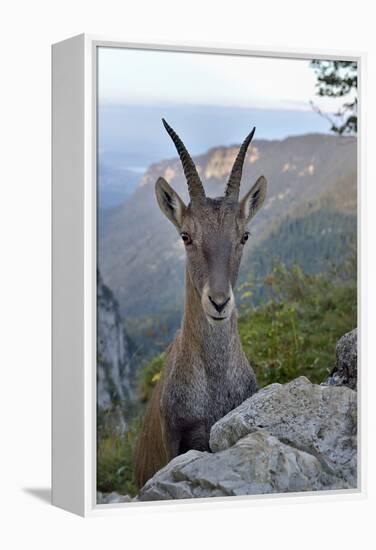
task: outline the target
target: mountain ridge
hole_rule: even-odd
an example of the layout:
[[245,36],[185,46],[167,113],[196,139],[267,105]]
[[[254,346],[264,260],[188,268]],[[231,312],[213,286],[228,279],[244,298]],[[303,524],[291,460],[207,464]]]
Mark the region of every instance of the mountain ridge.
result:
[[[185,252],[175,228],[164,218],[157,205],[154,193],[154,185],[159,176],[165,177],[186,203],[188,194],[180,160],[175,157],[153,163],[143,175],[134,192],[127,202],[108,213],[99,236],[98,261],[106,281],[117,297],[122,314],[132,316],[156,314],[181,303],[184,277]],[[301,136],[293,136],[280,140],[254,140],[245,160],[242,182],[243,195],[260,175],[264,174],[268,181],[268,192],[264,207],[250,225],[252,237],[250,245],[245,251],[244,263],[248,263],[253,250],[288,216],[294,216],[331,203],[336,211],[356,212],[356,139],[315,133]],[[238,146],[217,146],[194,159],[208,196],[217,196],[223,193],[227,179],[238,150]]]

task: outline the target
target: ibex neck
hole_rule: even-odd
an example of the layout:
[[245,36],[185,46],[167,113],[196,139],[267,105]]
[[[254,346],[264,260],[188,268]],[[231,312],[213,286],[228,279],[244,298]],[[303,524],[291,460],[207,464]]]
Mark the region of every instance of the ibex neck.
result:
[[182,325],[181,340],[182,347],[190,346],[192,351],[198,353],[203,360],[207,362],[208,368],[214,361],[217,369],[219,363],[227,365],[230,358],[241,351],[241,346],[238,334],[236,309],[233,311],[229,320],[216,326],[209,322],[203,310],[201,303],[201,297],[192,282],[188,271],[186,271],[185,284],[186,288],[185,297],[185,307]]

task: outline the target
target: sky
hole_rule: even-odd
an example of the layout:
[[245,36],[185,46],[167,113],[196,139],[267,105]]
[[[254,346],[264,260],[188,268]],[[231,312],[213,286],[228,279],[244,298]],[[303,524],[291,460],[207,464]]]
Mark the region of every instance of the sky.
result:
[[313,111],[311,100],[324,112],[336,112],[343,99],[322,98],[316,95],[316,75],[308,60],[191,53],[100,47],[98,51],[98,147],[101,185],[109,181],[110,170],[129,170],[139,175],[152,163],[177,155],[161,124],[161,117],[165,118],[181,137],[192,155],[202,154],[212,147],[240,144],[255,124],[257,129],[255,139],[283,139],[289,136],[311,133],[330,133],[330,122]]
[[315,88],[316,75],[308,60],[188,53],[101,47],[98,52],[99,82],[99,96],[104,103],[146,104],[144,105],[167,103],[272,109],[311,110],[310,100],[315,101],[324,112],[334,112],[341,103],[341,100],[317,97]]

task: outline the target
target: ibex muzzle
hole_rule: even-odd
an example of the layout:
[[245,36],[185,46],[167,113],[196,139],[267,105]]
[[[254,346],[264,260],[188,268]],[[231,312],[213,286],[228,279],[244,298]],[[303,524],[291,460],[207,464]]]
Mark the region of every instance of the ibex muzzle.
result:
[[207,198],[195,166],[182,141],[164,119],[163,124],[174,143],[182,163],[189,190],[190,202],[186,206],[179,196],[162,177],[156,183],[156,195],[161,210],[176,227],[183,241],[186,252],[185,307],[181,328],[167,351],[162,375],[155,388],[146,412],[142,430],[134,453],[135,479],[139,488],[172,458],[191,449],[210,451],[209,440],[211,425],[254,393],[257,389],[255,375],[244,354],[238,334],[234,291],[243,250],[249,236],[247,226],[264,201],[266,192],[266,180],[262,175],[239,203],[239,193],[242,170],[247,150],[254,134],[255,129],[247,136],[240,149],[230,175],[224,196],[217,198]]

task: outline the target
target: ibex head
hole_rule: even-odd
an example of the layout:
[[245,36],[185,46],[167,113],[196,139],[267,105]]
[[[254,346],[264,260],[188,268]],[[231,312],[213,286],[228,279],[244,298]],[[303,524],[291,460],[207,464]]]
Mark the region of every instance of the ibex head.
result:
[[219,325],[229,319],[235,306],[233,290],[237,278],[244,245],[248,239],[249,233],[247,229],[248,224],[263,203],[266,195],[266,179],[261,175],[249,192],[239,202],[239,191],[243,165],[247,150],[255,131],[255,127],[244,141],[235,160],[226,188],[225,195],[219,198],[206,198],[203,186],[193,161],[180,138],[163,118],[163,124],[174,143],[182,163],[189,190],[190,202],[187,207],[180,197],[162,177],[156,181],[156,196],[161,210],[176,227],[184,243],[187,256],[187,271],[193,285],[201,297],[202,307],[210,323]]

